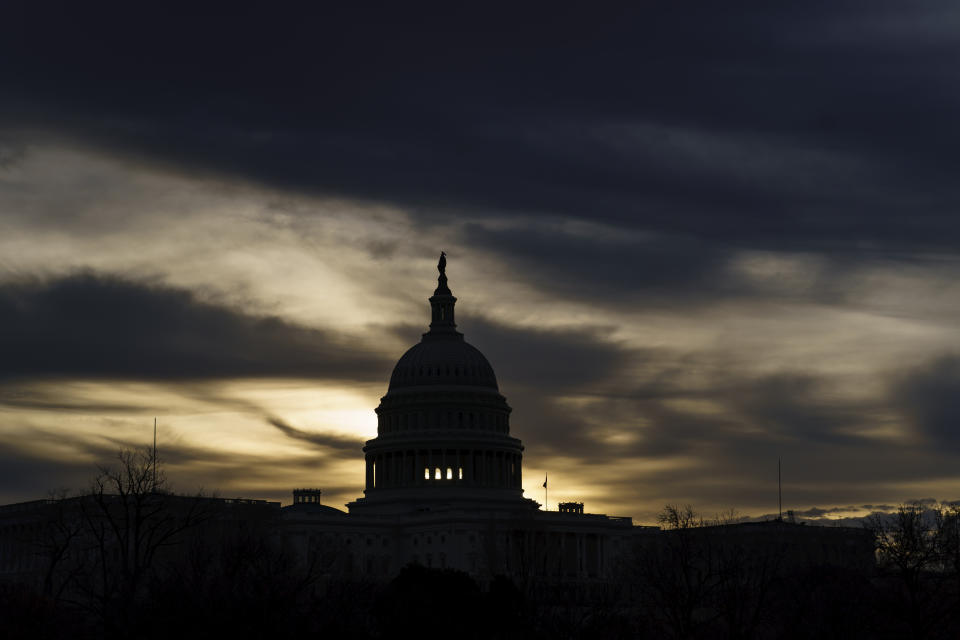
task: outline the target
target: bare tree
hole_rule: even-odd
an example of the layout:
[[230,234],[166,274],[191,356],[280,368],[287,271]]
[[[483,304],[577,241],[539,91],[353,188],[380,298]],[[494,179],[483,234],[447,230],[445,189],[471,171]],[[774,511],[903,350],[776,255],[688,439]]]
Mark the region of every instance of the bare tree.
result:
[[941,515],[938,532],[938,548],[942,567],[952,583],[952,588],[955,599],[955,605],[953,609],[956,618],[960,616],[960,503],[941,505]]
[[701,627],[714,617],[707,608],[716,582],[713,574],[714,560],[710,546],[702,544],[702,537],[693,531],[705,525],[705,520],[689,506],[667,505],[658,516],[658,521],[666,531],[642,544],[635,550],[636,558],[635,566],[640,595],[646,612],[663,632],[675,638],[689,638],[695,636]]
[[692,506],[688,504],[683,506],[667,504],[657,517],[658,522],[664,529],[678,531],[687,530],[704,526],[708,523],[702,516],[693,510]]
[[905,624],[910,635],[915,638],[928,638],[939,637],[942,631],[955,615],[956,596],[951,596],[951,577],[950,566],[955,562],[951,554],[955,538],[953,532],[955,514],[943,506],[912,503],[900,506],[893,516],[873,515],[865,524],[873,532],[877,552],[878,566],[890,585],[892,598],[889,605]]
[[667,505],[657,517],[663,531],[638,547],[635,566],[639,576],[640,593],[646,614],[652,618],[661,635],[682,638],[722,635],[731,638],[755,637],[770,612],[772,592],[781,570],[783,555],[778,532],[772,530],[760,541],[748,537],[735,525],[741,518],[731,509],[707,520],[690,506]]
[[715,561],[715,588],[713,592],[713,600],[716,611],[726,627],[727,638],[735,639],[755,637],[768,612],[774,584],[780,574],[783,561],[783,552],[778,544],[751,544],[739,539],[726,540],[724,534],[720,534],[715,538],[705,541],[713,550],[712,555]]
[[60,509],[49,530],[49,563],[45,584],[47,593],[92,612],[110,634],[127,635],[134,629],[137,602],[144,600],[149,582],[161,568],[161,561],[183,542],[186,533],[209,517],[209,505],[199,496],[176,496],[168,491],[164,473],[149,448],[121,450],[117,455],[118,464],[100,467],[88,490],[79,496],[60,499]]

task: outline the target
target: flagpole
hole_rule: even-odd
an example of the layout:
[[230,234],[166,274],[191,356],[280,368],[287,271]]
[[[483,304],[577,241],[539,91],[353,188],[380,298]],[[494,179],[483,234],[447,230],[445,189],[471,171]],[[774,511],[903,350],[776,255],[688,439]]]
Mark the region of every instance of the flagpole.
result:
[[152,491],[156,493],[157,485],[157,420],[155,416],[154,420],[152,462],[152,485],[153,483]]
[[545,491],[545,499],[544,510],[548,512],[548,475],[549,474],[545,473],[545,480],[543,484]]
[[781,457],[778,457],[778,500],[779,520],[782,521],[782,491],[781,468]]

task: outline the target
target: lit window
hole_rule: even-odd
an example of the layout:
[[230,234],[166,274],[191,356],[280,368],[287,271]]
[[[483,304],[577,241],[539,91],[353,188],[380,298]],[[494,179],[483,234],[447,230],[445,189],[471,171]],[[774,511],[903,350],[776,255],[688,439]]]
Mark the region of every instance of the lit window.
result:
[[463,478],[463,469],[464,468],[460,467],[458,469],[458,479],[462,480]]
[[442,470],[439,468],[435,468],[434,479],[442,479]]
[[429,468],[425,467],[424,470],[424,479],[430,480],[430,473]]
[[452,468],[447,467],[446,472],[446,479],[451,480],[449,479],[453,479],[453,475]]

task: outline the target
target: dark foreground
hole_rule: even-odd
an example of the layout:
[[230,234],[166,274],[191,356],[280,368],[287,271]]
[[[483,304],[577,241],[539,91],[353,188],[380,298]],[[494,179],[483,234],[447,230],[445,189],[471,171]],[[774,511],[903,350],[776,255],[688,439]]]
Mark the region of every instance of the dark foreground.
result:
[[746,581],[701,589],[692,584],[645,584],[641,579],[614,585],[517,584],[503,577],[481,585],[462,572],[408,566],[388,585],[328,580],[306,584],[300,571],[281,565],[269,566],[254,555],[235,559],[232,571],[180,575],[151,583],[137,598],[116,594],[113,602],[87,603],[60,601],[23,586],[5,585],[0,592],[1,637],[17,638],[275,638],[617,638],[960,638],[960,613],[955,585],[947,585],[937,576],[919,576],[918,582],[906,585],[899,575],[812,569],[762,583]]

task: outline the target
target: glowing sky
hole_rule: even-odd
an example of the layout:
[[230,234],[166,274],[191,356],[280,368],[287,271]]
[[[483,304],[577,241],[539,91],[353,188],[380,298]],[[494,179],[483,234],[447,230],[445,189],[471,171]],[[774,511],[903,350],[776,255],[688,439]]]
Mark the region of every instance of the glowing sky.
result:
[[960,499],[960,190],[958,186],[960,11],[952,2],[913,2],[722,3],[651,3],[615,14],[511,11],[508,17],[455,8],[423,15],[396,8],[339,9],[309,14],[87,8],[76,5],[10,8],[0,27],[0,503],[40,498],[59,488],[79,489],[122,446],[149,443],[156,415],[162,455],[175,489],[288,501],[292,487],[318,486],[336,507],[362,494],[362,442],[376,434],[375,408],[395,362],[426,328],[439,251],[445,249],[460,331],[490,359],[513,412],[511,432],[525,442],[525,494],[542,501],[542,475],[550,473],[550,500],[582,499],[589,510],[650,520],[665,503],[690,503],[707,514],[731,508],[756,516],[776,511],[776,458],[783,457],[785,507],[813,516],[865,514],[909,499]]

